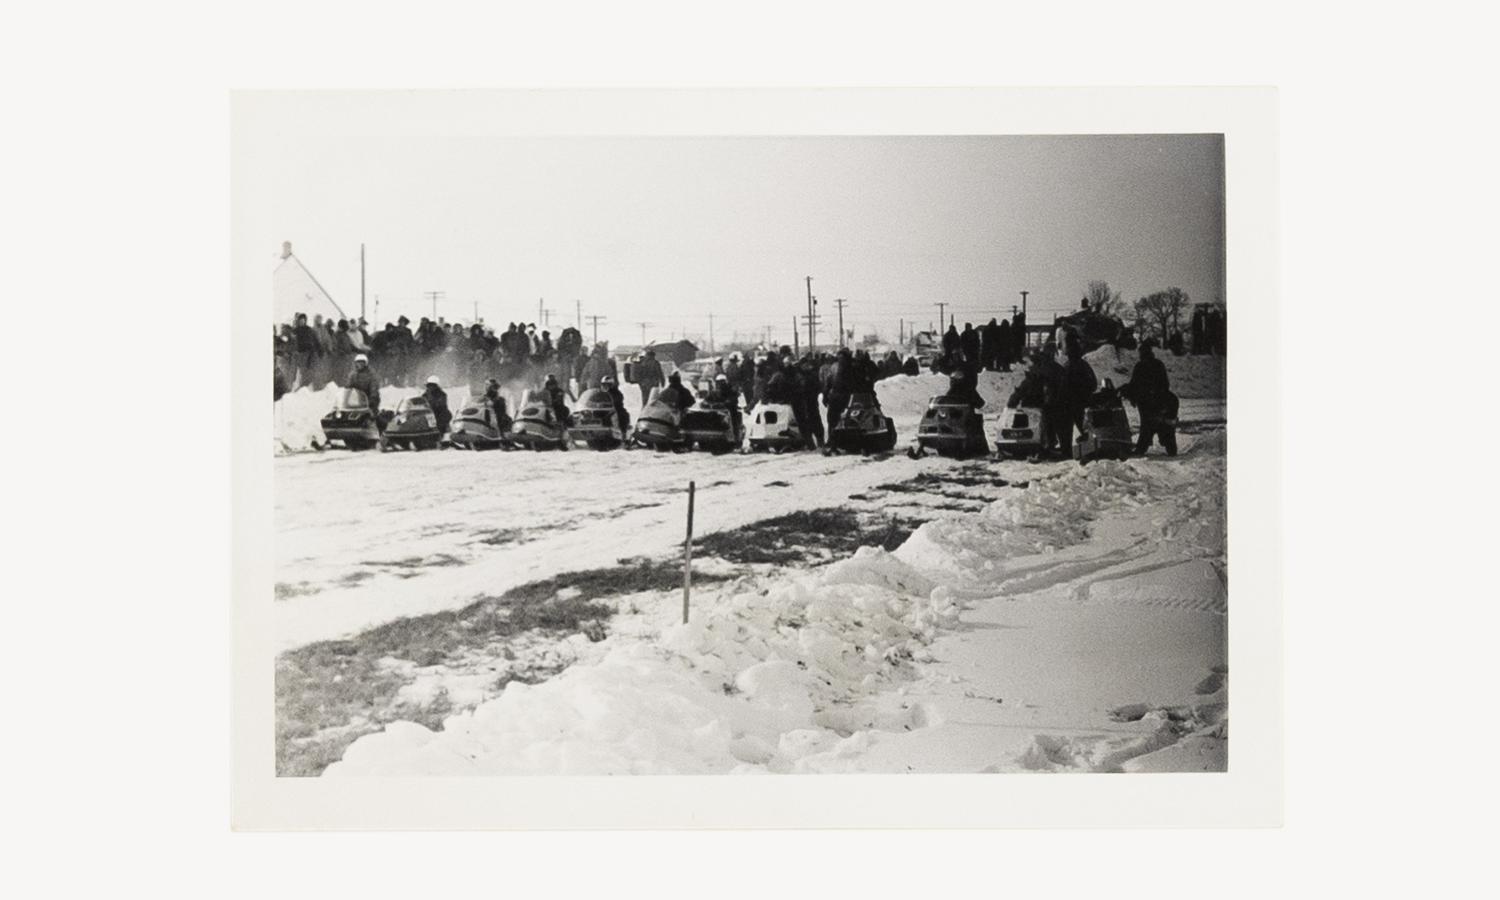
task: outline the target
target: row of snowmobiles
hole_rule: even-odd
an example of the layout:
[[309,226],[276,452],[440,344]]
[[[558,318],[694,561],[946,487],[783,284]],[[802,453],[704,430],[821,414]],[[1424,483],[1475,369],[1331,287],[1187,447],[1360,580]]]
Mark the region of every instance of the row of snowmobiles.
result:
[[[940,396],[932,399],[919,425],[917,443],[909,455],[916,457],[931,451],[943,456],[965,458],[990,455],[982,413],[963,400]],[[1107,378],[1103,387],[1094,394],[1085,410],[1083,435],[1073,445],[1073,457],[1084,462],[1100,459],[1124,459],[1132,455],[1134,445],[1130,423],[1117,389]],[[1001,410],[995,436],[995,457],[999,459],[1033,459],[1048,453],[1050,428],[1044,411],[1040,406],[1008,405]],[[1063,426],[1071,429],[1073,423],[1068,421]]]
[[[564,450],[581,445],[598,451],[639,445],[659,452],[701,450],[720,455],[747,447],[748,451],[778,453],[807,446],[807,437],[791,405],[765,402],[755,405],[746,424],[735,409],[704,396],[688,409],[678,409],[654,391],[628,434],[607,391],[586,389],[565,421],[561,419],[544,391],[526,390],[514,418],[505,417],[483,397],[471,397],[454,413],[446,434],[439,428],[436,414],[422,395],[402,400],[396,410],[373,411],[364,392],[350,388],[342,393],[335,409],[321,420],[327,444],[338,443],[353,451],[372,448],[421,450],[436,449],[446,443],[456,448],[475,450],[501,449]],[[884,452],[895,448],[897,437],[893,421],[882,413],[873,393],[855,395],[834,430],[829,444],[833,450],[855,453]]]
[[[455,412],[446,434],[438,426],[436,414],[421,395],[402,400],[395,411],[372,411],[363,392],[346,388],[334,410],[321,421],[325,438],[354,450],[377,447],[417,450],[436,449],[446,443],[461,449],[566,449],[581,445],[598,451],[639,445],[660,452],[683,452],[696,449],[718,454],[736,451],[780,453],[808,446],[806,433],[791,405],[768,402],[755,404],[744,423],[736,411],[705,396],[688,409],[679,409],[654,392],[629,433],[622,425],[609,393],[598,389],[585,390],[567,420],[561,420],[544,391],[526,390],[514,420],[502,415],[483,397],[471,397]],[[944,457],[970,458],[990,455],[983,414],[967,402],[944,395],[932,398],[919,424],[914,457],[930,451]],[[1107,380],[1085,411],[1086,430],[1074,445],[1074,457],[1083,461],[1130,456],[1134,448],[1130,423],[1116,388]],[[884,415],[873,393],[854,394],[828,439],[828,452],[869,454],[891,452],[898,442],[894,420]],[[994,456],[1003,459],[1030,459],[1046,452],[1049,431],[1043,408],[1020,405],[1002,408],[996,430]]]

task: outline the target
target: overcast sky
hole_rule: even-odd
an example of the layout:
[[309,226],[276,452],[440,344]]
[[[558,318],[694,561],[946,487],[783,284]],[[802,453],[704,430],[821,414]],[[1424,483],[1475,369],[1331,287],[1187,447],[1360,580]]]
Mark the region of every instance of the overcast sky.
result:
[[[711,312],[719,342],[772,327],[777,343],[789,342],[792,318],[806,313],[806,275],[827,322],[836,319],[835,298],[846,298],[845,327],[895,337],[899,317],[927,328],[944,300],[961,325],[1007,315],[1025,289],[1034,323],[1075,308],[1089,279],[1105,279],[1129,300],[1169,286],[1181,287],[1197,302],[1224,296],[1224,143],[1218,135],[1136,136],[431,139],[325,140],[287,147],[278,162],[272,205],[277,232],[264,234],[268,277],[283,239],[347,312],[359,309],[359,244],[367,245],[367,317],[378,326],[404,312],[415,322],[433,308],[424,291],[446,291],[437,312],[451,320],[471,321],[475,303],[488,324],[537,320],[539,297],[553,312],[553,334],[582,314],[606,316],[599,338],[636,344],[646,321],[648,339],[707,334]],[[819,342],[833,340],[830,323]]]

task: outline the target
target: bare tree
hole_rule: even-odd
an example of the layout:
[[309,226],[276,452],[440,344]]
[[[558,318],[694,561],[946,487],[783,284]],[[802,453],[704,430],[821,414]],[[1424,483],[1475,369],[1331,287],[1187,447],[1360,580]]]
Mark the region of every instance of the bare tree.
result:
[[1120,319],[1127,310],[1127,306],[1119,291],[1112,291],[1106,281],[1098,280],[1088,282],[1085,298],[1089,307],[1097,312]]
[[1172,287],[1138,299],[1134,305],[1138,321],[1144,321],[1151,332],[1162,344],[1166,343],[1173,331],[1179,330],[1182,313],[1190,306],[1190,296],[1178,288]]

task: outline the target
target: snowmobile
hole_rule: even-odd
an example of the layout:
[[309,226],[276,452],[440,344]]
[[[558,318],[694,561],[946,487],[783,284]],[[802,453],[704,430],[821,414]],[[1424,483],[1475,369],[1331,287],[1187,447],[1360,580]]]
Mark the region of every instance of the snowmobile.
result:
[[744,437],[744,429],[742,424],[736,427],[732,413],[726,404],[703,397],[691,408],[683,414],[681,428],[684,442],[716,454],[727,453],[740,447]]
[[656,387],[650,395],[649,400],[638,416],[634,431],[634,439],[638,443],[659,451],[688,449],[692,444],[683,431],[683,413],[670,404],[659,400],[661,389]]
[[919,425],[917,445],[911,455],[920,457],[929,448],[941,456],[961,458],[988,454],[988,445],[983,430],[983,415],[966,402],[952,399],[945,395],[933,397]]
[[398,406],[384,433],[387,445],[414,450],[437,449],[443,434],[438,428],[436,415],[424,397],[418,396],[405,399]]
[[501,420],[492,404],[483,396],[470,396],[451,421],[449,439],[456,447],[473,450],[484,450],[498,448],[510,449],[510,442],[506,432],[509,422]]
[[607,450],[621,446],[626,441],[626,436],[619,422],[612,398],[603,390],[595,388],[584,392],[579,399],[568,434],[571,440],[584,442],[590,449]]
[[1014,407],[1008,406],[1001,410],[996,438],[996,456],[1001,459],[1024,459],[1042,452],[1046,431],[1043,410],[1037,406],[1018,405]]
[[748,446],[751,451],[770,451],[778,454],[787,449],[805,448],[806,439],[792,407],[787,404],[765,401],[755,406],[748,430]]
[[539,389],[529,389],[523,394],[518,413],[510,430],[510,438],[515,443],[534,450],[555,449],[568,450],[570,444],[567,423],[559,420],[547,392]]
[[370,408],[366,394],[356,388],[347,388],[341,394],[333,410],[321,420],[321,427],[327,442],[340,441],[350,450],[368,449],[381,443],[380,422]]
[[883,414],[875,393],[853,393],[846,409],[833,428],[829,441],[830,449],[838,451],[863,453],[891,451],[897,444],[897,435],[893,420]]
[[1097,459],[1125,459],[1132,455],[1134,445],[1131,426],[1118,392],[1110,379],[1105,379],[1104,386],[1092,396],[1085,412],[1086,432],[1074,445],[1074,458],[1085,462]]

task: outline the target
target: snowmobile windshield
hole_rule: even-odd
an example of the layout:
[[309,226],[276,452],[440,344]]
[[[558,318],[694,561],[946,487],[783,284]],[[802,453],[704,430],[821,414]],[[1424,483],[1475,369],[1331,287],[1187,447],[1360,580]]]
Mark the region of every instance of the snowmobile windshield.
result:
[[548,405],[550,402],[545,391],[534,389],[528,389],[523,393],[521,404],[524,406],[534,404]]
[[579,407],[613,407],[613,402],[607,393],[599,389],[589,389],[580,396],[578,402]]
[[368,399],[366,395],[363,391],[353,388],[348,388],[344,390],[339,402],[339,408],[344,409],[369,409],[369,404]]
[[424,411],[430,408],[425,398],[419,397],[414,397],[403,400],[398,406],[398,412],[419,411]]

